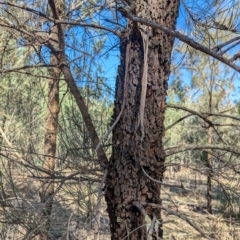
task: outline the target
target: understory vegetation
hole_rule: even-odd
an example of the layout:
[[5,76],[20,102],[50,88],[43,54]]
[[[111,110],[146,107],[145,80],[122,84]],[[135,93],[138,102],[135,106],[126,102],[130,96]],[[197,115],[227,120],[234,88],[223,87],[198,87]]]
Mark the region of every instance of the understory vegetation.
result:
[[240,56],[239,15],[240,6],[238,1],[171,1],[129,0],[83,1],[79,0],[9,1],[0,1],[0,220],[0,239],[47,240],[73,239],[116,240],[205,239],[240,240],[240,141],[239,60]]

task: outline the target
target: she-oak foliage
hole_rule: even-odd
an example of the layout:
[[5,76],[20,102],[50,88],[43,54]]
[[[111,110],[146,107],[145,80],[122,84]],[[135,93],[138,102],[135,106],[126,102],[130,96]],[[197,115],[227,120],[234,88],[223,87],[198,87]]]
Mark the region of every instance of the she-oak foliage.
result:
[[[2,15],[0,19],[0,27],[17,40],[18,44],[27,49],[34,54],[29,64],[14,68],[1,62],[2,74],[13,71],[26,75],[25,68],[33,78],[37,75],[31,68],[48,68],[52,71],[56,70],[58,74],[43,75],[47,80],[50,76],[49,95],[53,94],[52,90],[59,91],[60,78],[66,81],[68,90],[72,95],[81,113],[88,134],[82,135],[84,151],[90,147],[89,158],[94,157],[94,164],[80,164],[74,159],[75,165],[68,164],[69,157],[73,157],[68,154],[72,147],[66,143],[66,167],[71,166],[75,172],[67,177],[55,167],[57,129],[62,121],[58,121],[58,109],[54,113],[49,106],[46,122],[46,137],[54,133],[51,155],[45,148],[45,162],[42,168],[33,167],[29,162],[20,164],[33,170],[32,177],[37,178],[41,184],[41,220],[31,222],[31,227],[25,226],[25,236],[32,237],[38,235],[42,239],[50,238],[53,225],[51,218],[57,214],[51,210],[55,200],[59,200],[61,187],[69,179],[79,181],[99,181],[103,178],[98,195],[97,204],[93,211],[100,212],[98,207],[102,196],[101,190],[105,190],[105,194],[110,221],[111,239],[161,239],[163,235],[160,209],[163,208],[160,195],[161,186],[165,169],[165,157],[175,153],[172,149],[165,153],[163,146],[165,110],[168,79],[170,72],[171,54],[175,37],[196,49],[217,59],[239,71],[239,67],[234,63],[238,58],[237,53],[231,58],[226,57],[221,51],[227,45],[210,46],[202,45],[175,30],[176,22],[181,1],[155,0],[121,1],[108,2],[104,4],[100,1],[49,1],[0,1]],[[76,80],[77,75],[84,75],[84,80],[92,80],[91,74],[85,69],[98,69],[92,63],[99,57],[106,38],[95,41],[95,45],[85,40],[84,44],[74,36],[78,35],[79,39],[87,36],[91,39],[106,32],[112,33],[119,37],[121,57],[117,75],[113,120],[114,127],[112,133],[112,154],[109,160],[104,145],[99,144],[101,139],[95,123],[92,119],[86,99],[80,90]],[[209,23],[205,23],[200,15],[196,21],[189,11],[190,20],[198,22],[200,26],[220,28],[215,19],[208,19]],[[118,20],[119,16],[115,14],[118,10],[126,17],[130,19],[127,26],[123,28]],[[191,111],[212,127],[209,116]],[[93,220],[95,238],[98,238],[99,220]],[[182,218],[192,226],[204,237],[208,236],[197,226]],[[229,29],[224,30],[235,32],[232,17],[229,21]],[[5,135],[1,134],[6,144],[14,146],[8,140]],[[114,20],[104,18],[112,12]],[[2,55],[6,57],[7,51],[3,45]],[[78,131],[86,131],[81,126],[77,126]],[[85,155],[80,155],[79,162],[83,160]],[[84,136],[90,137],[85,143]],[[228,151],[236,150],[227,146]],[[49,61],[50,55],[55,61]],[[215,1],[213,7],[220,3]],[[99,15],[101,20],[96,24]],[[95,33],[90,29],[98,29]],[[105,26],[103,22],[111,23]],[[47,219],[46,224],[40,224]],[[47,102],[51,105],[50,97]],[[180,151],[177,146],[175,152]],[[105,172],[104,176],[98,172]],[[55,127],[52,132],[51,125]],[[94,212],[88,214],[94,216]],[[35,173],[44,172],[39,175]]]

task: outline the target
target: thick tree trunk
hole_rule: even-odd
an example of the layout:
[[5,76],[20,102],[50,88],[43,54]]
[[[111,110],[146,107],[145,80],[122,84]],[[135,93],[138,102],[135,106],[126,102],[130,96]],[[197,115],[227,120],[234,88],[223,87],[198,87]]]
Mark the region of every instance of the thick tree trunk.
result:
[[[129,29],[124,32],[121,41],[120,50],[122,56],[117,79],[114,115],[115,120],[119,114],[124,103],[124,108],[120,119],[113,132],[113,151],[109,166],[107,179],[106,183],[107,187],[106,194],[112,239],[116,240],[125,238],[134,240],[149,239],[157,239],[162,238],[161,219],[160,210],[148,206],[144,208],[132,204],[133,201],[140,201],[158,204],[161,204],[160,193],[160,185],[150,180],[144,173],[142,168],[152,177],[161,181],[165,168],[164,169],[165,153],[163,147],[162,140],[164,133],[164,115],[166,103],[165,101],[167,86],[167,82],[170,71],[170,60],[174,38],[158,30],[148,29],[149,36],[148,47],[148,65],[146,99],[144,111],[144,130],[139,127],[142,78],[144,63],[144,57],[143,40],[139,31],[134,24],[129,24]],[[179,0],[169,1],[165,0],[159,1],[151,1],[141,0],[136,7],[136,14],[160,23],[174,30],[178,13],[179,4]],[[157,219],[155,226],[150,230],[151,219]]]

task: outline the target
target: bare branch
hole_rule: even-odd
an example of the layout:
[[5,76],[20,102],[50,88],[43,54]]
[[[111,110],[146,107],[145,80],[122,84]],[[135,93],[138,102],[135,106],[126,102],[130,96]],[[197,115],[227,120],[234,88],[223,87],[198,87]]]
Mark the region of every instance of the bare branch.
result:
[[130,12],[126,11],[123,11],[123,9],[121,9],[121,13],[125,16],[133,21],[149,26],[153,28],[158,29],[180,40],[193,48],[209,55],[234,69],[238,72],[240,72],[240,67],[235,64],[231,62],[231,60],[226,58],[214,51],[198,43],[192,39],[185,35],[175,30],[171,29],[168,28],[164,26],[149,20],[148,19],[139,17],[134,15]]
[[[239,45],[240,41],[237,41],[237,42],[227,48],[223,51],[220,52],[222,56],[224,54],[236,46]],[[230,59],[230,60],[231,61],[233,58]]]
[[187,108],[186,107],[172,104],[167,104],[167,107],[170,108],[178,109],[189,112],[193,115],[195,115],[199,117],[207,123],[210,125],[208,126],[212,126],[214,125],[209,119],[208,120],[206,116],[204,116],[200,113],[194,110]]
[[214,113],[202,112],[202,114],[209,116],[216,116],[228,118],[235,120],[240,121],[240,118],[235,116],[229,115],[218,113]]
[[161,205],[157,204],[144,202],[138,201],[134,201],[133,204],[135,206],[139,206],[139,204],[143,206],[150,206],[154,208],[159,208],[166,211],[169,214],[174,215],[182,219],[188,223],[191,226],[204,237],[207,239],[212,240],[214,240],[210,237],[205,233],[204,233],[202,229],[200,228],[193,222],[189,219],[182,213],[174,211],[171,210]]
[[240,151],[237,149],[233,147],[229,146],[215,145],[217,144],[212,145],[208,144],[210,145],[178,145],[170,147],[165,149],[166,153],[166,157],[168,157],[177,153],[183,152],[186,151],[199,150],[212,149],[225,151],[233,153],[237,155],[240,155]]
[[240,59],[240,53],[238,53],[234,55],[230,60],[232,62],[238,59],[239,57]]
[[177,124],[185,119],[194,115],[195,114],[192,113],[188,114],[184,116],[181,118],[180,118],[176,121],[167,127],[165,128],[165,132],[170,129]]
[[[39,64],[41,65],[27,65],[15,68],[7,69],[0,69],[0,72],[3,73],[18,72],[19,70],[30,69],[35,68],[33,69],[40,68],[46,68],[57,67],[57,65],[43,64]],[[25,71],[24,73],[26,73]]]
[[104,30],[110,32],[119,37],[121,36],[120,31],[118,29],[116,30],[113,29],[108,27],[92,23],[80,22],[72,21],[56,20],[53,22],[56,24],[70,25],[75,26],[90,27],[92,28]]
[[220,49],[228,45],[229,44],[230,44],[236,41],[240,40],[240,39],[239,35],[238,37],[233,38],[221,44],[220,44],[212,49],[213,51],[217,51],[215,52],[222,50]]
[[8,2],[4,1],[0,1],[0,4],[2,4],[14,7],[25,10],[26,11],[33,13],[42,17],[48,20],[50,20],[52,19],[43,13],[34,9],[30,8],[25,5],[21,5]]
[[151,180],[162,185],[163,186],[169,187],[173,187],[180,188],[185,190],[185,189],[182,183],[180,184],[182,185],[174,185],[162,182],[153,178],[147,174],[143,167],[141,165],[141,168],[144,174]]

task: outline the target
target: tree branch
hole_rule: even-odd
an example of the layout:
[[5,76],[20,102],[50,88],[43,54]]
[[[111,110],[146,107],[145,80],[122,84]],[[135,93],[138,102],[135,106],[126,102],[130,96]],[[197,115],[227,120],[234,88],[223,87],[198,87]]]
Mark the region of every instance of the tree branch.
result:
[[228,45],[229,44],[230,44],[236,41],[240,40],[240,36],[233,38],[223,43],[218,45],[211,50],[215,51],[217,51],[215,52],[222,50],[220,49]]
[[186,222],[191,226],[204,237],[210,240],[214,240],[212,238],[207,235],[207,234],[203,232],[201,228],[200,228],[193,222],[189,219],[182,213],[174,211],[171,210],[163,206],[158,204],[150,203],[139,201],[133,201],[133,205],[138,207],[138,209],[141,205],[144,206],[149,206],[155,208],[159,208],[166,211],[169,214],[174,215],[180,218]]
[[237,149],[233,147],[228,146],[224,146],[216,145],[217,144],[212,145],[208,144],[209,145],[178,145],[170,147],[165,149],[166,153],[166,157],[168,157],[174,154],[186,151],[193,150],[199,150],[212,149],[225,151],[233,153],[237,155],[240,155],[240,150]]
[[141,168],[144,174],[145,175],[151,180],[163,186],[169,187],[173,187],[180,188],[185,190],[185,189],[182,183],[180,184],[182,185],[175,185],[162,182],[153,178],[147,174],[147,173],[141,165]]
[[188,114],[180,118],[176,121],[170,125],[165,128],[165,132],[170,129],[177,124],[185,119],[194,115],[195,114],[192,113]]
[[[97,24],[92,23],[88,23],[76,21],[58,20],[60,19],[53,17],[55,18],[50,17],[43,13],[34,9],[28,7],[15,4],[12,3],[8,3],[0,1],[0,4],[4,4],[24,10],[35,14],[40,16],[40,17],[44,18],[49,21],[53,22],[55,24],[59,24],[75,26],[89,27],[97,29],[99,29],[110,32],[119,37],[121,36],[120,32],[119,30],[115,30],[111,28]],[[58,16],[56,11],[54,11],[56,17],[57,16]],[[52,1],[50,0],[51,5],[53,6]]]
[[[59,67],[63,73],[64,76],[70,90],[75,99],[79,109],[81,113],[89,134],[91,140],[94,148],[97,149],[96,151],[100,165],[104,168],[106,168],[108,164],[108,159],[102,146],[101,144],[98,148],[98,144],[100,143],[100,140],[92,121],[91,117],[88,111],[87,107],[81,94],[76,84],[68,63],[67,58],[65,51],[65,48],[64,33],[60,22],[57,23],[58,31],[58,35],[59,53],[57,53],[57,55]],[[56,8],[55,3],[53,0],[49,0],[49,4],[52,10],[54,18],[57,20],[58,18],[58,14]]]
[[178,109],[189,112],[190,113],[193,115],[195,115],[199,117],[206,122],[209,126],[213,126],[214,124],[208,119],[207,118],[207,117],[196,111],[185,107],[183,106],[176,105],[172,104],[167,104],[167,108],[171,108]]
[[240,72],[240,67],[235,64],[231,62],[231,59],[228,59],[217,53],[217,52],[210,49],[198,43],[192,39],[185,35],[175,30],[171,29],[159,24],[145,18],[139,17],[134,15],[130,12],[126,11],[125,10],[123,14],[122,10],[121,13],[126,17],[134,21],[149,26],[153,28],[158,29],[180,40],[193,48],[209,55],[234,69],[238,72]]

